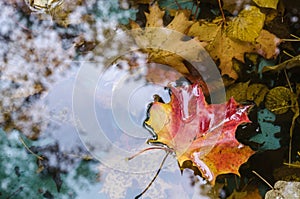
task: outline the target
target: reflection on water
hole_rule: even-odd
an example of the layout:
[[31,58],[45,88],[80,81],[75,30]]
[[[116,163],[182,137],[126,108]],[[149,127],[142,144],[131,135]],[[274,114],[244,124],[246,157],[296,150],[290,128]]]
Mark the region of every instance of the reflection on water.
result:
[[[146,148],[145,141],[152,135],[141,126],[146,116],[147,106],[153,99],[153,94],[159,94],[165,102],[169,101],[169,94],[163,87],[181,77],[177,71],[161,66],[144,64],[139,63],[140,67],[128,70],[124,64],[114,65],[106,69],[103,76],[97,76],[96,88],[92,93],[84,92],[80,93],[82,98],[91,97],[92,101],[90,105],[94,107],[97,120],[108,139],[111,143],[106,146],[99,146],[105,155],[105,162],[111,159],[117,167],[107,167],[96,159],[92,159],[78,135],[76,128],[76,119],[72,114],[72,92],[77,73],[82,60],[98,60],[95,70],[103,70],[101,63],[104,58],[91,51],[97,43],[104,40],[116,27],[117,21],[127,20],[134,16],[135,10],[119,10],[118,0],[110,1],[77,1],[71,6],[69,1],[60,2],[54,7],[48,6],[49,1],[28,1],[33,9],[29,9],[23,1],[0,1],[0,107],[1,111],[0,118],[1,129],[0,134],[1,153],[0,158],[0,198],[131,198],[145,188],[155,174],[164,155],[164,151],[154,152],[138,157],[132,161],[126,163],[125,158],[142,148]],[[199,186],[204,183],[200,178],[196,180],[198,184],[195,190],[191,184],[195,183],[194,175],[186,169],[182,176],[174,157],[169,157],[167,162],[160,175],[145,197],[156,198],[199,198],[200,191]],[[126,155],[111,156],[111,144],[118,148],[126,151]],[[51,11],[60,5],[69,9],[66,15],[60,14],[61,10]],[[107,52],[100,52],[102,55],[117,53],[119,48],[115,46],[115,52],[108,48]],[[89,75],[86,82],[81,82],[83,86],[90,87]],[[147,172],[139,165],[147,165]],[[81,110],[84,114],[87,106],[83,106]],[[89,152],[94,155],[92,148],[88,147]],[[138,60],[143,62],[144,57]],[[155,72],[156,76],[151,76]]]

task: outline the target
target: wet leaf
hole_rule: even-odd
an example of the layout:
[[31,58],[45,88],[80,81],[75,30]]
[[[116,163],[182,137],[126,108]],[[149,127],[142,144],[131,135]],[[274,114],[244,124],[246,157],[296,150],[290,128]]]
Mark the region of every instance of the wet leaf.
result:
[[271,8],[276,9],[277,7],[278,1],[280,0],[253,0],[258,6],[267,8]]
[[244,53],[257,53],[263,56],[268,59],[278,56],[279,51],[276,47],[279,45],[280,41],[276,36],[269,32],[265,30],[261,30],[259,35],[257,38],[255,43],[251,42],[242,41],[228,37],[226,27],[223,27],[219,19],[217,19],[212,22],[202,22],[204,23],[197,22],[192,25],[189,30],[187,34],[191,36],[197,37],[199,41],[207,43],[208,45],[204,46],[214,60],[220,62],[219,67],[221,70],[222,75],[227,75],[234,79],[238,78],[237,72],[233,69],[233,65],[232,60],[234,58],[243,63],[245,62],[244,57]]
[[186,160],[190,160],[201,172],[204,178],[214,185],[217,176],[221,174],[232,173],[239,175],[238,170],[241,164],[245,163],[254,152],[251,148],[240,143],[235,138],[235,132],[238,125],[250,121],[247,116],[247,112],[250,106],[239,105],[232,97],[226,104],[207,104],[201,89],[197,83],[192,85],[179,87],[171,87],[171,101],[166,104],[157,101],[153,102],[149,110],[149,117],[144,123],[153,130],[156,134],[153,139],[148,140],[148,142],[154,144],[158,143],[163,144],[172,150],[176,155],[178,162],[181,168]]
[[250,81],[246,82],[241,82],[234,84],[227,89],[226,92],[226,96],[227,100],[231,98],[232,97],[234,97],[235,100],[239,102],[242,102],[247,100],[247,91]]
[[288,88],[280,86],[278,87],[276,87],[270,90],[266,96],[265,105],[267,109],[276,114],[282,114],[287,112],[291,106],[291,92]]
[[[183,62],[183,58],[179,56],[174,52],[164,51],[159,49],[155,49],[143,48],[145,45],[145,42],[148,41],[152,42],[154,46],[165,44],[164,45],[178,45],[180,41],[176,42],[172,41],[172,44],[169,42],[165,42],[170,39],[170,35],[166,32],[160,31],[158,35],[154,32],[151,32],[151,28],[156,27],[164,27],[163,22],[163,17],[165,12],[160,9],[157,3],[149,7],[149,13],[145,13],[147,20],[145,30],[142,30],[140,26],[132,20],[130,24],[133,29],[140,29],[140,35],[134,35],[137,44],[144,49],[145,52],[149,54],[148,57],[149,62],[153,62],[168,65],[177,69],[180,73],[184,74],[188,74],[189,72]],[[178,11],[173,19],[165,28],[174,30],[179,32],[184,33],[185,31],[193,22],[189,21],[188,17],[184,11]],[[183,49],[178,49],[180,46],[176,46],[177,50],[185,51]]]
[[264,84],[251,84],[247,89],[247,100],[252,101],[258,106],[262,103],[264,99],[269,90]]
[[228,23],[228,26],[226,30],[227,35],[231,38],[236,39],[243,41],[250,42],[254,42],[258,36],[259,36],[264,24],[265,16],[257,7],[253,6],[249,6],[240,12],[238,16]]
[[279,148],[280,148],[280,139],[279,137],[275,137],[275,134],[280,132],[281,128],[280,126],[276,126],[272,123],[275,121],[276,117],[274,114],[266,109],[262,109],[264,110],[259,111],[257,115],[258,115],[258,121],[261,131],[261,133],[259,133],[251,138],[250,141],[252,141],[260,144],[262,145],[258,148],[261,150],[275,150]]
[[274,189],[267,192],[265,196],[266,199],[271,199],[278,198],[282,199],[289,198],[300,198],[300,182],[291,182],[281,181],[277,181],[274,186]]

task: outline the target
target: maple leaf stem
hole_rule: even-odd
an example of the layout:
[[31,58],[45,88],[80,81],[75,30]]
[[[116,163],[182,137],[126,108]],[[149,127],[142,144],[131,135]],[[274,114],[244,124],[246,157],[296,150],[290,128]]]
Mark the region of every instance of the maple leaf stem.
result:
[[222,15],[223,22],[225,25],[226,21],[225,17],[222,7],[221,0],[218,0],[218,3],[220,11]]
[[141,197],[151,186],[155,180],[158,176],[162,168],[162,167],[164,164],[167,158],[170,153],[170,151],[167,151],[167,152],[162,161],[159,168],[156,173],[152,180],[151,181],[147,186],[140,194],[135,197],[135,199],[137,199]]
[[169,153],[173,151],[170,149],[169,148],[156,146],[157,147],[150,147],[142,150],[130,157],[126,158],[126,160],[130,160],[145,152],[150,150],[157,149],[163,150]]

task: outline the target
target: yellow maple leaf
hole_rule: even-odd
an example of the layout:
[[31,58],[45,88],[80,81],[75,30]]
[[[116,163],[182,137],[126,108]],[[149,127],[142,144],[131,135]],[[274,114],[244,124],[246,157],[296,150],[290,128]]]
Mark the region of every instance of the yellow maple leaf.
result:
[[[130,24],[132,29],[139,29],[138,34],[135,34],[134,37],[138,46],[142,47],[144,51],[148,54],[148,58],[149,62],[154,62],[168,65],[175,68],[179,72],[183,74],[188,74],[189,72],[183,62],[184,59],[182,57],[178,56],[176,52],[179,50],[184,51],[184,49],[180,49],[180,45],[181,41],[177,34],[171,34],[167,29],[173,30],[178,32],[183,33],[193,24],[193,21],[189,21],[188,14],[186,11],[178,11],[175,15],[174,19],[165,27],[164,27],[163,22],[164,11],[161,11],[157,3],[156,3],[149,7],[149,13],[145,13],[147,21],[146,26],[143,30],[136,22],[131,21]],[[157,49],[153,48],[151,49],[143,48],[146,46],[157,46]],[[157,31],[153,28],[162,28],[166,28],[166,30]],[[162,49],[174,49],[174,51],[166,51]],[[146,42],[151,42],[151,45],[150,45]],[[172,36],[174,36],[173,40],[172,42]]]
[[[234,79],[238,78],[237,72],[233,69],[233,65],[232,60],[234,58],[244,63],[244,53],[257,53],[263,56],[268,59],[276,57],[279,52],[277,47],[281,41],[276,36],[269,32],[265,30],[260,30],[258,36],[251,37],[256,39],[253,41],[243,41],[243,40],[230,37],[228,33],[232,31],[230,25],[226,26],[217,19],[211,22],[202,22],[204,23],[197,22],[192,25],[189,30],[188,35],[191,36],[197,37],[199,41],[209,43],[205,47],[208,52],[213,59],[220,62],[219,67],[221,70],[222,75],[227,75]],[[243,28],[236,28],[243,32]],[[238,23],[237,21],[232,23]]]

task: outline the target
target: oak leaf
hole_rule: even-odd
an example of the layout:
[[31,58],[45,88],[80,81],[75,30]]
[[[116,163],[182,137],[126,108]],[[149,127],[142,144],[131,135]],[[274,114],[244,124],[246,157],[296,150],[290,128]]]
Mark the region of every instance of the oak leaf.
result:
[[247,112],[250,106],[239,105],[232,97],[227,103],[221,104],[207,104],[199,84],[197,83],[192,85],[170,88],[171,96],[171,100],[168,104],[157,101],[153,102],[149,110],[149,118],[145,121],[145,125],[152,129],[155,134],[153,139],[147,141],[152,144],[165,144],[169,149],[175,153],[180,167],[183,169],[183,164],[186,160],[190,160],[197,167],[204,177],[214,186],[216,178],[219,174],[233,173],[239,175],[238,170],[241,164],[245,163],[254,152],[251,148],[238,142],[235,137],[235,131],[239,124],[251,121],[247,118]]

